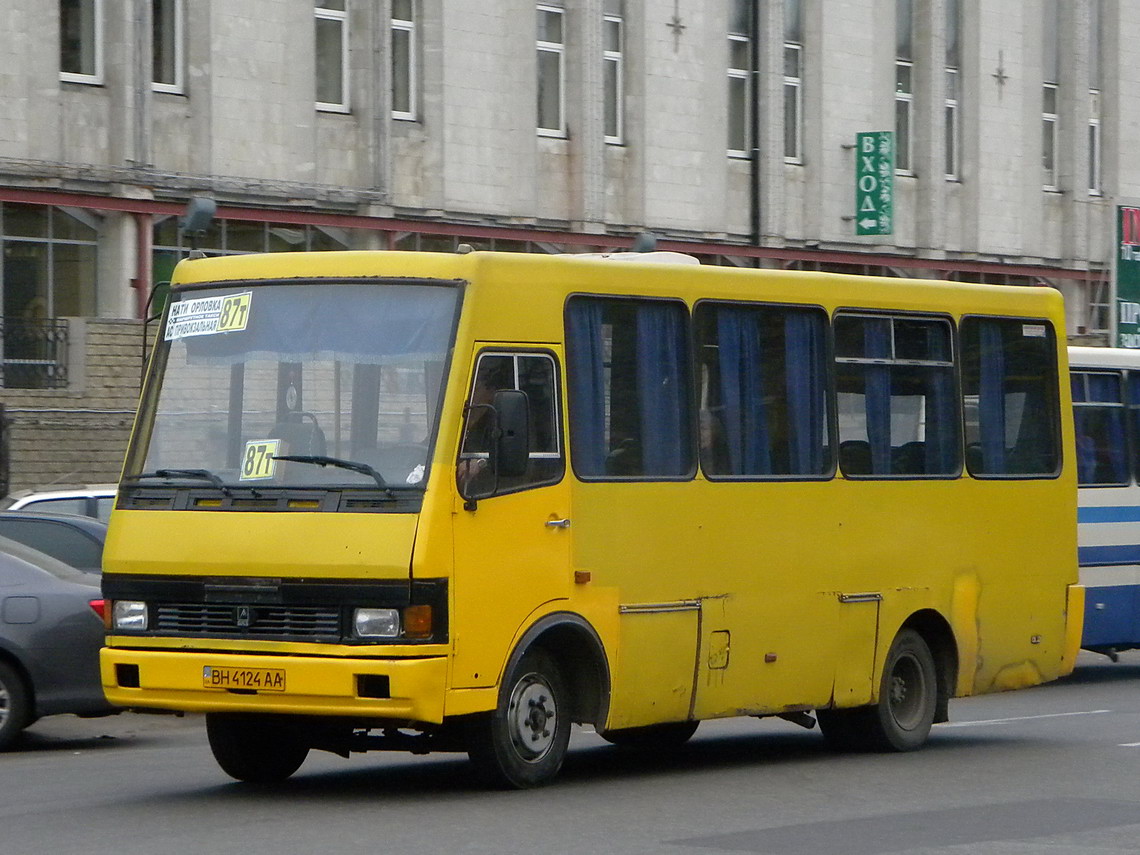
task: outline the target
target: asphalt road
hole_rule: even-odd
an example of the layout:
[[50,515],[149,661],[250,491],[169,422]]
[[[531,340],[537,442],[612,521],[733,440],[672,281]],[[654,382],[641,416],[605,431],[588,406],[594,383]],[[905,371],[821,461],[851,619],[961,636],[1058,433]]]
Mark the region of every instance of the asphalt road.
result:
[[11,752],[0,755],[0,855],[143,855],[334,853],[465,853],[710,855],[739,852],[767,855],[860,855],[957,853],[961,855],[1106,855],[1140,852],[1140,656],[1137,651],[1116,664],[1086,653],[1073,677],[1037,689],[952,702],[950,724],[937,726],[926,749],[906,755],[831,755],[818,734],[781,721],[748,719],[704,723],[690,744],[672,756],[633,757],[586,732],[576,733],[563,774],[553,786],[523,793],[480,790],[461,755],[358,754],[349,760],[316,752],[286,785],[267,789],[232,782],[213,764],[200,718],[126,714],[96,721],[59,716],[38,722]]

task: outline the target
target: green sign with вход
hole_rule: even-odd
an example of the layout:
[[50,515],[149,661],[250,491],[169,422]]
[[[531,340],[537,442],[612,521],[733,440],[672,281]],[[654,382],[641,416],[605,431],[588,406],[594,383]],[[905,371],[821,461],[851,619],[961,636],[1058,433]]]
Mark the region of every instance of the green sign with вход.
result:
[[895,147],[893,131],[858,133],[856,141],[856,176],[855,215],[856,235],[888,235],[893,233],[893,181],[895,170]]
[[1118,253],[1115,262],[1116,297],[1117,313],[1116,346],[1124,348],[1140,348],[1140,207],[1117,206],[1117,233]]

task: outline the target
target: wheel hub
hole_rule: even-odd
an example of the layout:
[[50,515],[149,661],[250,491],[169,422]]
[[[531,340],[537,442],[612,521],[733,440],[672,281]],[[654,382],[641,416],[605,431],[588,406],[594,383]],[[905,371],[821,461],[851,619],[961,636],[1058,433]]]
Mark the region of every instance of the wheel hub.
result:
[[533,761],[540,759],[547,753],[553,743],[557,724],[557,714],[552,693],[546,685],[532,675],[519,683],[513,693],[510,708],[510,734],[513,745],[523,758]]

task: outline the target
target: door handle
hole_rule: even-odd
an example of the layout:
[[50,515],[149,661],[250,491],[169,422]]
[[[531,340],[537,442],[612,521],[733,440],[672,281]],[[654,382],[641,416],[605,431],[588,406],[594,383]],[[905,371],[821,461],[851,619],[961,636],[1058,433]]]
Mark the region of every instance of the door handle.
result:
[[545,526],[553,528],[560,528],[565,529],[570,527],[571,521],[567,518],[561,519],[549,520],[545,522]]

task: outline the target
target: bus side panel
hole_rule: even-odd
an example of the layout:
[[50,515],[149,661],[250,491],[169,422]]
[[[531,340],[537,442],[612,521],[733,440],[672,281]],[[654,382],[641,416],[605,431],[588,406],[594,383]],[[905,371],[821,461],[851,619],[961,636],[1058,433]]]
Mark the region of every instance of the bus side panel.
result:
[[1086,601],[1083,646],[1091,649],[1124,650],[1140,646],[1140,486],[1124,487],[1105,486],[1081,488],[1079,492],[1078,529],[1081,581],[1086,589]]
[[607,724],[608,729],[633,727],[661,722],[683,721],[689,718],[694,686],[695,653],[699,628],[698,611],[691,609],[665,612],[636,612],[623,614],[620,621],[620,656],[614,676],[611,709]]

